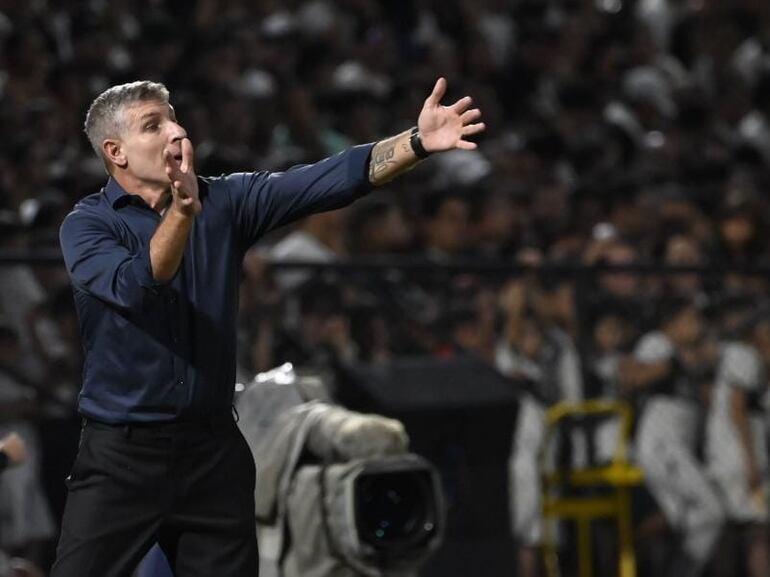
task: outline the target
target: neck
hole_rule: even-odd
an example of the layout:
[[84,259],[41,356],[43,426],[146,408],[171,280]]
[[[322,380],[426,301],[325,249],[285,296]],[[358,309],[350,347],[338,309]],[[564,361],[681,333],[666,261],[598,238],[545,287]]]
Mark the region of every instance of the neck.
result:
[[676,349],[686,348],[692,344],[687,342],[682,339],[677,337],[676,332],[668,330],[670,331],[663,331],[673,344]]
[[116,172],[110,176],[129,194],[136,195],[142,198],[147,205],[158,213],[163,213],[171,197],[171,192],[169,184],[150,183],[124,173]]

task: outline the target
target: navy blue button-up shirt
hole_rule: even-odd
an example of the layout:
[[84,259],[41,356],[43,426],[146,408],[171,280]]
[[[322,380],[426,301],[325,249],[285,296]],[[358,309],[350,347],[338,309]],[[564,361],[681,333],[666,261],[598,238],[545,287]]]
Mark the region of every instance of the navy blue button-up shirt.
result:
[[343,207],[370,190],[367,174],[371,145],[361,145],[311,165],[299,166],[282,173],[254,172],[199,179],[203,211],[195,218],[178,272],[170,282],[162,285],[152,278],[148,245],[162,217],[135,195],[129,195],[111,178],[101,192],[82,199],[65,219],[60,230],[61,249],[72,282],[86,356],[78,409],[83,415],[106,422],[121,423],[196,419],[230,411],[235,377],[238,295],[242,258],[246,250],[267,231],[311,213]]

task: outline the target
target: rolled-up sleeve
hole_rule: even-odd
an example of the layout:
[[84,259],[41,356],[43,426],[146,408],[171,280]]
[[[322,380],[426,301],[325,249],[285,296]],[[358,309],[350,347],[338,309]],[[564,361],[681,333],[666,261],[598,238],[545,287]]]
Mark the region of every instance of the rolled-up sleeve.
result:
[[259,172],[230,174],[224,178],[233,207],[236,229],[244,249],[251,245],[268,231],[310,214],[344,207],[365,194],[372,188],[368,178],[368,166],[373,143],[354,147],[313,164],[296,166],[284,172]]
[[60,242],[66,267],[74,285],[89,294],[108,303],[125,309],[138,310],[142,307],[147,291],[157,291],[162,285],[153,278],[149,252],[149,243],[145,244],[134,255],[119,242],[115,231],[111,230],[110,226],[96,215],[80,210],[75,210],[66,217],[60,229]]

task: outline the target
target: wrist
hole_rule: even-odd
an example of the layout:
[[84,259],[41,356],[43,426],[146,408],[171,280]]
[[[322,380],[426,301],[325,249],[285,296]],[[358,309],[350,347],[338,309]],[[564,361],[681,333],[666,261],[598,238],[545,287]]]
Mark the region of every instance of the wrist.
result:
[[424,146],[422,142],[421,134],[418,127],[414,126],[411,130],[409,140],[412,150],[417,158],[424,159],[431,155],[431,152],[427,151]]
[[168,209],[168,216],[177,220],[192,220],[196,215],[194,203],[184,203],[174,200],[170,205]]

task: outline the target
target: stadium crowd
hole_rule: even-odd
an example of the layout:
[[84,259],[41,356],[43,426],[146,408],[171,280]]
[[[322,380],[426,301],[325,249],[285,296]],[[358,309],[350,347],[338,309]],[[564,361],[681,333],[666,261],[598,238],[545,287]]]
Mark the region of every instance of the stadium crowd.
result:
[[[535,460],[543,408],[561,399],[627,398],[637,410],[637,458],[648,474],[646,486],[674,535],[680,537],[669,558],[643,557],[647,571],[660,563],[686,575],[769,575],[767,438],[770,415],[766,391],[770,372],[770,295],[767,276],[749,269],[770,265],[767,193],[770,181],[770,2],[758,0],[288,0],[0,1],[0,250],[57,250],[59,223],[77,199],[101,189],[105,170],[81,132],[85,112],[93,97],[111,84],[143,78],[164,82],[196,149],[196,171],[203,175],[246,170],[283,170],[407,128],[438,75],[448,77],[451,95],[473,94],[488,126],[477,151],[444,153],[347,209],[313,216],[264,240],[246,256],[241,293],[239,371],[243,379],[288,360],[296,364],[379,363],[404,355],[479,355],[507,374],[534,382],[519,415],[511,459],[512,529],[520,548],[520,575],[536,574],[534,553],[542,538],[535,497],[520,489]],[[41,479],[39,420],[72,418],[82,361],[70,287],[62,266],[4,263],[0,272],[0,431],[18,431],[28,441],[29,461],[0,475],[0,546],[45,567],[56,532],[57,500]],[[560,265],[651,265],[710,268],[710,274],[623,271],[555,274]],[[319,263],[389,262],[377,270],[285,269],[274,264],[294,260]],[[493,265],[483,272],[444,267],[456,262]],[[405,269],[394,265],[393,257],[430,265]],[[597,435],[592,458],[602,460],[606,447]],[[734,544],[719,542],[719,534],[739,535]],[[714,556],[720,546],[742,554]]]

